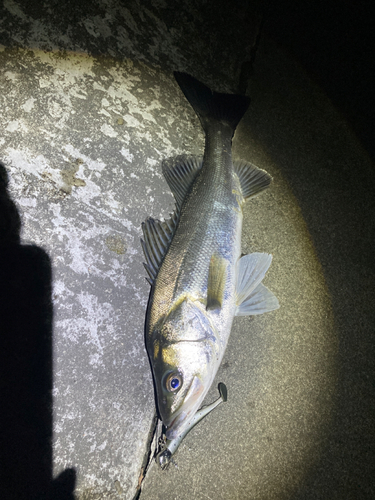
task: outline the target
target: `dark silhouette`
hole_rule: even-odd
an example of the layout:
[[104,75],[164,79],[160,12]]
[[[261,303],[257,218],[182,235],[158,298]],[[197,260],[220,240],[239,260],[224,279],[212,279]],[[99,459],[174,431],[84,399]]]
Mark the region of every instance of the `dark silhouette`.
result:
[[52,322],[51,279],[51,265],[49,257],[43,249],[33,245],[20,245],[20,235],[21,222],[17,209],[7,192],[8,178],[5,168],[0,163],[0,422],[1,426],[0,439],[0,498],[7,500],[59,499],[64,500],[73,499],[75,472],[71,470],[65,471],[54,481],[52,481]]

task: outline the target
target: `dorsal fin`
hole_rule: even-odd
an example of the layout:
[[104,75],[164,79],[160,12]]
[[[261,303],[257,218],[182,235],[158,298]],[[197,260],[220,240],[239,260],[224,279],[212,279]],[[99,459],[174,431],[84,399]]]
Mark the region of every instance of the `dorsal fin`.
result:
[[184,199],[198,172],[201,168],[203,163],[202,157],[197,157],[193,156],[189,157],[185,155],[181,155],[176,157],[163,160],[162,165],[162,172],[176,200],[178,209],[180,209]]
[[207,295],[207,303],[206,308],[207,310],[220,309],[224,298],[224,294],[226,282],[227,272],[227,264],[226,260],[222,257],[218,255],[214,254],[211,258],[209,268],[208,278]]
[[250,163],[241,160],[239,161],[234,161],[233,164],[234,170],[238,177],[240,181],[242,193],[245,201],[249,198],[258,194],[268,187],[272,181],[272,177],[265,171],[261,169]]
[[142,223],[142,229],[144,237],[141,241],[142,246],[146,261],[144,266],[150,277],[149,282],[152,286],[162,262],[167,252],[175,232],[179,218],[179,210],[177,209],[171,216],[171,218],[163,222],[150,218],[146,219],[146,221]]

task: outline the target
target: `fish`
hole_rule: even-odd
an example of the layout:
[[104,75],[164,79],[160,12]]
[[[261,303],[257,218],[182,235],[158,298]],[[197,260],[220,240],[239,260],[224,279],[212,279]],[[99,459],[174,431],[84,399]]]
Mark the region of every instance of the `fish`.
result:
[[261,283],[272,261],[272,255],[258,252],[247,255],[241,254],[241,238],[244,203],[270,186],[272,179],[267,172],[246,161],[232,161],[232,140],[237,126],[248,108],[250,99],[243,95],[217,93],[187,73],[175,72],[174,76],[182,92],[196,113],[205,133],[205,145],[203,157],[183,155],[162,161],[162,172],[175,198],[176,207],[170,218],[162,221],[149,217],[142,224],[143,237],[141,242],[145,258],[145,266],[151,286],[145,321],[145,342],[153,377],[157,410],[164,426],[167,440],[179,443],[192,421],[197,422],[199,417],[194,418],[215,378],[227,346],[234,317],[260,314],[278,309],[279,303],[275,295]]

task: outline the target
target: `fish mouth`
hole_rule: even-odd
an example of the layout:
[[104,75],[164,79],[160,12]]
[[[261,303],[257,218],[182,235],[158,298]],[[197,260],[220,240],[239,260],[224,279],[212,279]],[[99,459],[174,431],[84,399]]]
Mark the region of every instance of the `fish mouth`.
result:
[[[189,422],[189,417],[194,415],[200,403],[200,395],[202,394],[204,386],[197,376],[195,376],[192,381],[182,404],[178,410],[172,415],[172,420],[169,422],[164,422],[167,428],[166,435],[167,439],[170,440],[177,438],[188,424]],[[185,411],[187,402],[191,408],[187,411]]]

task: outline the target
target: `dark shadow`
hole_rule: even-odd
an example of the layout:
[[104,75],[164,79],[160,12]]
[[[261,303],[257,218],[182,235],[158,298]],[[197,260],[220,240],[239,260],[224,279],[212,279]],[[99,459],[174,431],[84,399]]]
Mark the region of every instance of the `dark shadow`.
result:
[[73,499],[75,476],[73,471],[66,471],[52,482],[52,337],[51,265],[49,257],[45,251],[37,246],[20,244],[20,235],[21,221],[16,207],[7,192],[8,179],[6,170],[0,162],[0,425],[0,498],[6,500],[60,499],[68,500]]
[[270,0],[264,32],[278,44],[286,48],[302,65],[309,74],[325,91],[334,104],[343,112],[370,155],[375,159],[375,144],[374,140],[375,124],[375,95],[373,89],[373,82],[375,78],[375,59],[373,55],[374,36],[373,31],[373,21],[374,17],[373,2],[366,0],[352,2],[344,0],[319,2],[315,0],[306,0],[302,2],[294,2],[290,0]]
[[50,497],[51,500],[75,500],[74,491],[76,480],[76,472],[74,468],[70,469],[67,469],[54,479],[51,490]]

